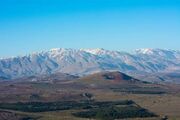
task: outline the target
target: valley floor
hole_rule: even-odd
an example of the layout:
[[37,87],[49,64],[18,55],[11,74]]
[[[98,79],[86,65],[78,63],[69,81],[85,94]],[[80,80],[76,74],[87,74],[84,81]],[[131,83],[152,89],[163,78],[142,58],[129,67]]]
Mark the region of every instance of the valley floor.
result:
[[[136,105],[146,109],[151,112],[159,116],[156,117],[140,118],[127,118],[123,120],[166,120],[161,118],[168,118],[167,120],[180,120],[180,96],[179,85],[173,85],[173,87],[169,85],[162,85],[164,86],[158,85],[144,84],[137,86],[137,84],[133,85],[127,87],[128,92],[126,88],[121,86],[127,86],[125,84],[121,85],[117,85],[115,89],[110,86],[108,89],[105,82],[103,86],[96,86],[98,84],[92,83],[88,84],[85,82],[80,84],[75,82],[59,83],[54,84],[50,83],[12,83],[8,83],[0,84],[0,120],[91,120],[88,118],[84,118],[76,117],[72,114],[82,111],[81,109],[73,109],[75,108],[64,110],[60,110],[56,109],[51,111],[31,112],[23,111],[21,107],[17,106],[19,110],[9,109],[5,109],[7,108],[2,105],[8,103],[13,103],[24,102],[22,103],[31,102],[41,102],[43,103],[57,101],[79,101],[94,100],[100,102],[108,101],[112,102],[115,101],[130,100],[134,101]],[[164,93],[159,92],[162,88],[166,92]],[[143,94],[142,90],[145,91]],[[91,105],[91,107],[95,105]]]

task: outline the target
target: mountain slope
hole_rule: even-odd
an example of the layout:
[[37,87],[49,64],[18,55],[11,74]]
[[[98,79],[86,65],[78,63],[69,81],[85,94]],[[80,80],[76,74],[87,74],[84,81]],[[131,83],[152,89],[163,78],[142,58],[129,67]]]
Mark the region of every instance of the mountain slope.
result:
[[66,82],[78,79],[80,77],[64,73],[52,73],[54,74],[41,75],[37,76],[33,76],[25,77],[14,79],[14,81],[21,82],[38,82],[42,83],[40,82],[51,83]]
[[169,50],[153,49],[140,49],[136,50],[132,53],[113,51],[102,49],[65,49],[59,48],[43,52],[35,53],[29,55],[3,59],[0,59],[0,76],[6,78],[17,78],[27,76],[37,75],[50,74],[59,72],[62,73],[66,73],[76,75],[83,75],[107,70],[109,71],[113,70],[114,71],[121,71],[125,73],[141,73],[139,74],[145,73],[168,72],[176,72],[176,73],[180,71],[180,51]]
[[109,83],[107,84],[112,83],[116,84],[127,83],[131,83],[140,82],[140,81],[132,77],[120,72],[116,71],[111,72],[105,71],[103,72],[99,72],[94,74],[88,75],[84,77],[82,77],[79,79],[81,82],[92,83],[97,83],[99,82],[100,84],[105,83]]

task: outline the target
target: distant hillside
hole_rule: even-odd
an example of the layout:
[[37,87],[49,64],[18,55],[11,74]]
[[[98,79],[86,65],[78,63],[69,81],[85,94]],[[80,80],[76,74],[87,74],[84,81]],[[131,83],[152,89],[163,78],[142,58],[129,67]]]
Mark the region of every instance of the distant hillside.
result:
[[53,49],[49,51],[46,51],[23,56],[14,57],[10,58],[0,59],[0,76],[6,78],[12,79],[13,78],[18,78],[22,77],[42,75],[46,74],[61,73],[66,73],[74,75],[80,75],[80,76],[94,73],[104,71],[120,71],[124,73],[134,73],[138,74],[153,73],[162,73],[167,72],[174,73],[172,72],[180,73],[180,51],[171,50],[155,49],[140,49],[136,50],[132,53],[113,51],[102,49],[64,49],[61,48],[57,49]]
[[43,75],[35,76],[25,77],[14,79],[14,81],[17,81],[24,82],[22,81],[27,82],[42,82],[53,83],[65,81],[78,79],[79,77],[77,76],[64,73],[54,73],[52,74]]
[[0,81],[4,80],[8,80],[8,78],[1,76],[0,77]]

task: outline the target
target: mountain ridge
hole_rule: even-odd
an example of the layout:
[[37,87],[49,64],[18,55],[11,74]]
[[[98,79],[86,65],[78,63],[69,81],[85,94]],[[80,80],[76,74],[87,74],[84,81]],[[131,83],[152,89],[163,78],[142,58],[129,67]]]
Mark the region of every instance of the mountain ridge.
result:
[[50,74],[58,72],[71,74],[76,75],[81,75],[99,72],[101,71],[108,70],[120,71],[126,73],[132,72],[136,73],[141,72],[151,73],[164,72],[169,72],[180,71],[180,51],[176,50],[154,49],[140,49],[136,50],[132,53],[117,51],[107,50],[102,48],[92,49],[83,49],[61,48],[55,48],[48,51],[44,51],[38,52],[23,56],[12,57],[10,58],[0,59],[0,76],[8,78],[16,78],[26,76],[45,74]]

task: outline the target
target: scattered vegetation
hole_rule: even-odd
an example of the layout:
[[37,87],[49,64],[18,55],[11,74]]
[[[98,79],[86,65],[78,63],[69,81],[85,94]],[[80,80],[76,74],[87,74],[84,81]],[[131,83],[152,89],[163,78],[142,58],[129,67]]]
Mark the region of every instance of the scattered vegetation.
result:
[[76,113],[72,114],[77,117],[88,118],[92,118],[104,120],[111,120],[125,118],[130,118],[143,117],[141,118],[148,117],[153,117],[157,116],[153,113],[152,113],[147,110],[137,106],[125,106],[121,107],[113,106],[108,106],[104,107],[101,107],[93,109],[91,109],[89,110]]
[[122,87],[118,88],[110,88],[115,92],[122,92],[134,94],[165,94],[166,92],[166,91],[160,88],[153,87],[155,88],[147,87],[131,87],[127,88],[125,87]]
[[74,101],[68,101],[52,102],[36,102],[20,103],[22,102],[14,103],[0,103],[0,108],[3,109],[7,109],[20,111],[29,112],[42,112],[51,111],[62,110],[79,109],[87,109],[101,107],[101,108],[106,106],[123,105],[130,105],[134,103],[133,101],[129,100],[125,100],[123,101],[107,102],[103,102],[87,101],[82,101],[78,102]]
[[30,117],[28,116],[15,113],[6,111],[1,111],[0,109],[0,120],[38,120],[36,118]]
[[88,101],[82,101],[78,102],[74,101],[69,101],[49,102],[40,102],[18,103],[1,103],[0,106],[1,109],[5,109],[21,111],[28,112],[44,112],[48,111],[67,110],[76,109],[81,111],[76,113],[72,113],[75,117],[88,118],[92,118],[106,120],[112,120],[121,118],[125,118],[144,117],[152,117],[156,116],[155,114],[148,111],[149,110],[144,109],[137,105],[131,100],[115,101],[111,101],[99,102],[91,100],[86,100]]
[[39,100],[41,98],[39,94],[31,94],[30,97],[31,100]]

